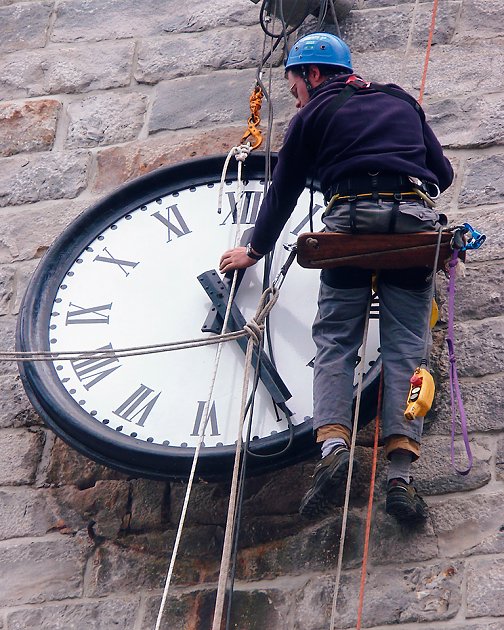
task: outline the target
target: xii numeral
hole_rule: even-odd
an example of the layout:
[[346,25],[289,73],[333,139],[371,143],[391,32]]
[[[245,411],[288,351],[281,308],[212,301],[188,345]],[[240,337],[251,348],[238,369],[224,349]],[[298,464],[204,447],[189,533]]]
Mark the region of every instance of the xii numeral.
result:
[[208,416],[208,421],[203,416],[205,409],[207,405],[206,401],[198,401],[198,407],[195,420],[194,426],[192,431],[191,436],[198,436],[200,432],[201,426],[202,421],[210,422],[211,430],[211,435],[216,436],[220,435],[218,427],[216,411],[215,406],[215,402],[212,402],[209,411],[207,407],[206,415]]
[[[255,224],[262,199],[263,191],[246,191],[242,206],[242,210],[240,220],[240,224]],[[232,217],[232,223],[237,223],[237,209],[238,207],[236,198],[234,192],[227,192],[228,202],[229,200],[230,210],[220,225],[225,225],[230,217]]]

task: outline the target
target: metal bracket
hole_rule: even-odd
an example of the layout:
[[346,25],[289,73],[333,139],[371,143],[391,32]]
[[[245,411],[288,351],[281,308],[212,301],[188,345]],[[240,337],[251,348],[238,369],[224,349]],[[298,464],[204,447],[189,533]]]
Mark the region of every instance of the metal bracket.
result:
[[[292,396],[270,359],[263,350],[255,347],[252,358],[252,364],[255,369],[260,360],[259,371],[259,376],[275,403],[290,415],[292,415],[284,404]],[[198,279],[212,302],[217,313],[223,322],[227,308],[230,292],[215,269],[199,274]],[[240,331],[247,322],[234,301],[230,310],[227,331]],[[244,336],[236,340],[245,354],[248,342]]]

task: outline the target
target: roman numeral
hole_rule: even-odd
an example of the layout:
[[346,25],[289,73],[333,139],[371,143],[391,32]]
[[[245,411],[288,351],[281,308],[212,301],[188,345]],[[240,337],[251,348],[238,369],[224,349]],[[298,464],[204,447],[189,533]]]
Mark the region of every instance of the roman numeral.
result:
[[143,384],[123,403],[112,413],[130,422],[136,422],[136,424],[143,427],[149,415],[160,396],[161,392],[154,395],[154,391]]
[[107,256],[101,256],[99,255],[94,258],[94,262],[95,261],[114,264],[118,266],[123,272],[127,277],[130,273],[126,271],[126,267],[135,268],[140,262],[135,262],[119,259],[114,258],[106,247],[102,251],[106,252]]
[[[310,218],[310,214],[307,214],[304,218],[290,233],[296,236],[298,236],[302,231],[306,231],[305,226],[309,225]],[[312,214],[312,218],[324,207],[318,204],[314,204]]]
[[[198,436],[200,431],[201,422],[205,420],[203,417],[203,413],[205,409],[206,401],[198,401],[198,407],[197,411],[194,425],[193,430],[191,434],[193,436]],[[211,435],[214,436],[220,435],[218,428],[217,418],[215,406],[215,402],[213,402],[208,413],[211,429]]]
[[[263,194],[262,191],[247,191],[244,193],[245,197],[242,207],[242,213],[240,219],[240,224],[255,224],[262,199]],[[226,216],[220,226],[225,225],[230,217],[232,217],[232,223],[236,224],[237,220],[237,204],[234,192],[226,192],[230,207],[230,211]]]
[[168,228],[168,238],[167,242],[171,242],[172,238],[172,233],[176,235],[178,238],[187,234],[191,233],[191,232],[180,212],[176,204],[171,206],[166,209],[167,214],[166,218],[158,211],[151,215],[160,221],[164,225]]
[[[88,390],[102,380],[111,374],[121,366],[119,360],[115,355],[111,357],[75,359],[71,361],[72,366],[79,380],[83,385],[86,390]],[[114,351],[110,342],[108,345],[98,348],[97,351]],[[113,364],[118,364],[110,367]]]
[[[66,318],[66,325],[77,324],[109,324],[109,314],[101,311],[110,311],[113,303],[88,308],[82,307],[70,302]],[[74,310],[69,310],[72,306]]]

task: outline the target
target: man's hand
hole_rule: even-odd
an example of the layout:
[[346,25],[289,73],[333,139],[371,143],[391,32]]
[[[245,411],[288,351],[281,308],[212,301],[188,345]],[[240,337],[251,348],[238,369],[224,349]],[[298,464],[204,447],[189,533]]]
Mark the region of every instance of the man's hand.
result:
[[257,263],[257,261],[247,255],[246,251],[246,247],[237,247],[227,251],[222,255],[220,262],[219,271],[223,273],[240,269],[245,269]]

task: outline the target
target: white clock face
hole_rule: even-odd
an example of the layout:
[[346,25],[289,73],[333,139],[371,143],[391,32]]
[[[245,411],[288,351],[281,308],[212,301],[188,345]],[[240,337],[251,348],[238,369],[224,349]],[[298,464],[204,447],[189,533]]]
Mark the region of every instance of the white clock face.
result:
[[[202,327],[213,305],[197,277],[203,272],[218,268],[220,255],[235,244],[237,227],[232,214],[236,204],[236,181],[225,185],[222,213],[217,213],[218,184],[203,184],[169,194],[132,210],[92,239],[70,267],[57,292],[49,322],[49,344],[52,351],[118,349],[203,337]],[[89,421],[98,423],[134,440],[184,448],[196,445],[214,369],[216,346],[205,347],[131,357],[54,362],[58,377],[66,391],[89,416]],[[294,426],[304,422],[312,415],[312,361],[316,351],[311,338],[311,325],[315,316],[319,281],[319,272],[300,268],[295,262],[288,273],[270,318],[271,342],[276,370],[292,395],[287,403]],[[205,448],[232,445],[237,437],[245,354],[234,340],[224,345],[210,404],[210,416],[204,439]],[[288,430],[284,414],[278,413],[264,384],[260,382],[256,396],[251,436],[256,439]],[[274,255],[271,279],[275,277],[288,255],[281,244],[295,242],[298,234],[308,231],[309,193],[305,190],[278,242]],[[264,261],[246,271],[235,300],[246,321],[254,315],[263,285]],[[263,182],[252,180],[246,184],[241,220],[242,231],[253,226],[263,195]],[[378,358],[378,322],[372,318],[365,362],[369,365]],[[315,194],[314,227],[320,230],[323,201],[321,194]]]

